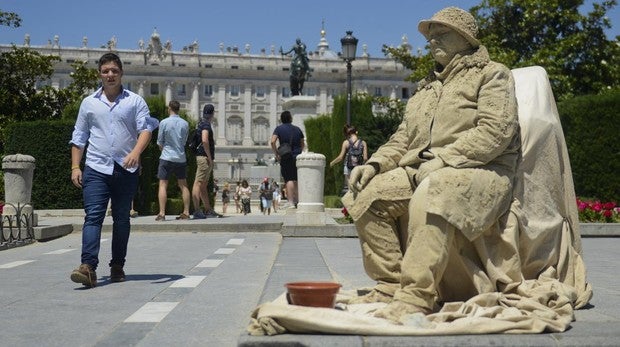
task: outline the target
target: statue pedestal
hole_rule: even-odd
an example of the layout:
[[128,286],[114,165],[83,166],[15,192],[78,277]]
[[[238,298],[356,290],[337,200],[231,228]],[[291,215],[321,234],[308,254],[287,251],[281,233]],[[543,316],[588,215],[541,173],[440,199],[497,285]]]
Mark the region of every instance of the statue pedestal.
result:
[[296,213],[296,219],[297,225],[326,225],[326,218],[323,200],[325,156],[319,153],[305,152],[297,157],[296,162],[298,173],[298,183],[299,201]]
[[291,124],[298,126],[306,136],[304,121],[308,118],[316,116],[317,112],[317,107],[319,100],[314,96],[308,96],[298,95],[284,100],[282,107],[283,110],[287,110],[291,112],[293,120]]

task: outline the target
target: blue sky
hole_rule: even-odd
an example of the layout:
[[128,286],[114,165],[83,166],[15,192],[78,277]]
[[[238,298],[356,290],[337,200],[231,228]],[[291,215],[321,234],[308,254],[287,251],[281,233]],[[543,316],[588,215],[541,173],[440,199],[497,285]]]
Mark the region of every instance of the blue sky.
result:
[[[331,50],[340,51],[340,40],[348,29],[359,39],[358,56],[362,53],[361,46],[366,43],[370,56],[382,57],[381,48],[383,44],[398,46],[404,34],[415,49],[424,48],[424,38],[417,32],[417,24],[445,6],[458,6],[467,10],[481,0],[388,0],[373,2],[347,1],[319,0],[298,2],[277,0],[265,1],[245,0],[207,1],[114,0],[102,1],[66,0],[1,0],[0,10],[19,13],[23,25],[19,28],[0,27],[0,43],[14,43],[22,45],[25,33],[31,34],[31,45],[44,45],[58,34],[61,46],[80,47],[84,36],[88,37],[88,47],[97,47],[103,45],[114,35],[117,40],[117,47],[121,49],[137,49],[140,38],[147,42],[156,27],[163,43],[170,39],[176,52],[196,40],[200,46],[200,52],[218,52],[220,42],[226,47],[238,46],[241,52],[246,44],[250,44],[252,53],[258,54],[263,47],[269,52],[271,46],[288,50],[298,36],[311,50],[315,50],[320,38],[320,32],[323,21]],[[611,38],[619,34],[620,10],[617,5],[609,14],[613,27],[607,34]],[[592,0],[587,0],[583,10],[591,9]]]

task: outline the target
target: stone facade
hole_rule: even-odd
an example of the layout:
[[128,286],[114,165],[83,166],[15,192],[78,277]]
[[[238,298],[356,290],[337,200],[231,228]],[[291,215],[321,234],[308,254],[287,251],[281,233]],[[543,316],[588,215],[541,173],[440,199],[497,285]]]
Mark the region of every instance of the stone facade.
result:
[[[88,47],[88,38],[83,38],[81,47],[62,47],[57,36],[45,46],[30,46],[30,37],[25,38],[23,45],[44,54],[58,55],[61,60],[55,67],[55,71],[49,83],[56,88],[62,88],[70,84],[71,62],[86,61],[94,68],[100,56],[109,51],[117,52],[124,64],[123,83],[125,87],[145,97],[164,95],[166,102],[175,98],[192,118],[196,119],[207,102],[215,105],[214,133],[216,144],[214,177],[221,182],[248,178],[253,182],[261,177],[250,177],[252,167],[259,161],[273,165],[273,157],[269,144],[272,131],[279,123],[279,116],[287,102],[291,101],[289,79],[290,57],[280,55],[272,45],[269,50],[261,49],[259,53],[252,53],[249,44],[242,49],[219,46],[219,53],[201,53],[197,41],[176,51],[170,42],[162,43],[159,34],[155,30],[148,42],[139,41],[135,50],[117,49],[115,36],[105,46],[96,48]],[[303,98],[315,100],[314,115],[332,113],[334,96],[346,93],[346,65],[334,51],[330,50],[325,35],[325,31],[321,31],[321,37],[316,50],[309,53],[310,65],[312,76],[304,86]],[[411,84],[403,80],[411,72],[392,59],[370,57],[366,52],[366,47],[362,46],[358,59],[352,62],[352,89],[354,93],[359,92],[401,99],[407,99],[411,91]],[[0,44],[0,52],[11,50],[12,46],[8,44]],[[299,126],[303,129],[303,122],[293,121]]]

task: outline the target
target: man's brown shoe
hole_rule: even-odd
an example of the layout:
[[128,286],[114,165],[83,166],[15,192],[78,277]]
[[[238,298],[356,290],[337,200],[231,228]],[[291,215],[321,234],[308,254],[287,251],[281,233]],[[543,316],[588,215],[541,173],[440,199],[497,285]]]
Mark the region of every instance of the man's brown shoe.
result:
[[81,264],[77,269],[73,270],[70,277],[72,281],[76,283],[80,283],[89,288],[96,287],[97,283],[97,278],[96,271],[92,269],[91,265],[85,264]]
[[111,265],[110,272],[110,281],[113,282],[124,282],[125,280],[125,274],[123,268],[123,266],[114,264],[115,265]]

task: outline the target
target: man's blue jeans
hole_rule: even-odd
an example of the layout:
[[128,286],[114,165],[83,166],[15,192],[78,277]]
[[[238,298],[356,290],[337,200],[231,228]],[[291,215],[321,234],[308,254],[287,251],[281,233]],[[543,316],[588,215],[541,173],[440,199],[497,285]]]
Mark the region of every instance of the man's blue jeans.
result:
[[131,204],[138,185],[138,172],[131,173],[115,163],[113,174],[108,175],[97,172],[86,165],[83,175],[83,194],[85,217],[82,233],[82,246],[81,263],[91,265],[95,270],[99,262],[98,256],[100,248],[100,240],[103,221],[105,217],[108,203],[111,199],[111,206],[113,221],[112,246],[112,257],[110,263],[124,266],[130,230],[130,214]]

